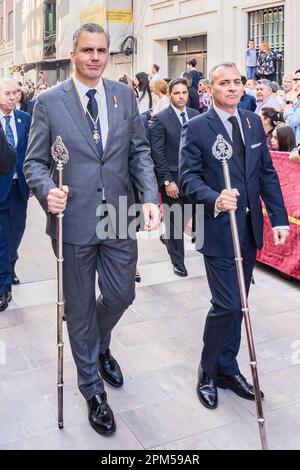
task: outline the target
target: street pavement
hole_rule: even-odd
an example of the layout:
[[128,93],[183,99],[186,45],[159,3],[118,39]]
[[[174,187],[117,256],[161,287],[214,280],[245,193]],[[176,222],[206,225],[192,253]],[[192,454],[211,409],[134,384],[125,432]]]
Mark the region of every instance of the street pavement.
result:
[[[136,300],[124,315],[114,333],[111,349],[121,366],[125,380],[124,388],[116,390],[107,384],[108,401],[116,416],[117,433],[109,438],[104,438],[94,432],[88,423],[86,404],[77,387],[75,368],[71,354],[65,324],[65,379],[64,395],[65,426],[62,431],[57,429],[56,375],[57,354],[56,345],[56,265],[48,237],[44,234],[45,217],[35,199],[30,199],[27,228],[20,250],[20,259],[16,268],[22,284],[13,288],[13,299],[8,310],[0,314],[0,449],[71,449],[116,450],[168,449],[173,450],[259,449],[260,444],[255,404],[238,397],[229,390],[219,390],[219,406],[217,410],[207,410],[199,403],[196,393],[197,371],[202,345],[202,334],[210,299],[202,258],[187,240],[187,266],[190,276],[186,279],[180,279],[173,274],[165,248],[158,239],[151,239],[143,234],[139,235],[139,267],[143,282],[137,286]],[[264,407],[270,449],[300,449],[300,285],[298,281],[286,279],[272,269],[259,265],[255,269],[255,283],[249,297],[261,387],[265,394]],[[250,372],[247,346],[244,334],[239,359],[241,370],[250,379]]]

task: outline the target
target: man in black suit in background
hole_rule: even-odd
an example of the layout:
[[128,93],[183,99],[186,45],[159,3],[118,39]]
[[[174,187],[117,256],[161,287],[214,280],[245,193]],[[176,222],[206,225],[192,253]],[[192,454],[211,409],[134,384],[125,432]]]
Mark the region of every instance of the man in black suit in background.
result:
[[[186,107],[188,101],[189,95],[188,85],[185,79],[179,78],[170,82],[169,87],[169,91],[171,104],[170,107],[154,116],[150,129],[150,134],[151,150],[162,198],[162,202],[170,208],[170,217],[165,217],[167,236],[160,239],[167,247],[173,266],[174,273],[179,276],[184,277],[188,275],[184,262],[184,245],[183,232],[185,224],[191,215],[191,211],[183,210],[185,204],[191,208],[191,203],[189,199],[184,197],[180,193],[178,185],[179,149],[182,126],[192,118],[200,114],[196,111]],[[176,216],[172,211],[177,203],[180,208],[183,215],[181,219],[179,228]]]
[[14,168],[16,161],[16,152],[15,150],[12,146],[11,147],[7,141],[6,137],[1,124],[0,125],[0,175],[4,175],[9,173]]

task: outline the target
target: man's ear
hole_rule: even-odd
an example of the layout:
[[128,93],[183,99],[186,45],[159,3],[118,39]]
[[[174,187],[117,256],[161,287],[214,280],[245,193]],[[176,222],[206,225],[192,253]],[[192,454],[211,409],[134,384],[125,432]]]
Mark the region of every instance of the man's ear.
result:
[[70,59],[73,65],[74,65],[75,60],[76,52],[72,51],[70,54]]

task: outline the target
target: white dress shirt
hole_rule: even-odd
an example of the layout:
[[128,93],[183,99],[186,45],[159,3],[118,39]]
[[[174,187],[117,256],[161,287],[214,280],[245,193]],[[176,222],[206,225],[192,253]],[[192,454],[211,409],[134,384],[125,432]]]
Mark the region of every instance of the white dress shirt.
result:
[[183,126],[183,119],[181,115],[183,113],[185,114],[186,122],[190,121],[189,120],[189,119],[186,107],[182,110],[180,110],[177,108],[172,104],[171,105],[177,116],[179,120],[181,125]]
[[[215,110],[222,122],[231,140],[232,140],[232,135],[233,127],[231,123],[227,120],[232,116],[234,116],[237,118],[244,143],[245,145],[245,139],[242,124],[241,118],[237,108],[233,115],[226,112],[220,109],[214,105]],[[215,217],[216,217],[222,212],[217,209],[217,204],[219,199],[218,197],[215,204]],[[275,229],[289,229],[289,227],[287,226],[276,226],[278,227],[273,227],[273,231]],[[249,208],[247,208],[246,212],[249,212]]]
[[103,151],[104,151],[107,142],[109,126],[108,122],[108,118],[107,103],[105,89],[101,78],[99,82],[96,87],[90,88],[83,84],[73,75],[73,79],[75,83],[80,96],[81,100],[85,113],[86,113],[87,108],[89,101],[89,97],[85,94],[92,89],[96,90],[95,98],[97,102],[98,106],[102,141]]

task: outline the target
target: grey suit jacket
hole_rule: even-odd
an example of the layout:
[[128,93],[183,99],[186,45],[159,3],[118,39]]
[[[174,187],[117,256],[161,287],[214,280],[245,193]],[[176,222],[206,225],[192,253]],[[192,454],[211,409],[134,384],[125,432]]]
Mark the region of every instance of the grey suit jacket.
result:
[[[158,189],[149,147],[142,124],[133,90],[125,84],[104,79],[107,102],[109,131],[102,161],[100,158],[80,100],[72,80],[67,81],[42,94],[38,99],[34,109],[33,118],[24,170],[28,184],[47,213],[47,198],[49,191],[56,186],[55,166],[51,156],[51,147],[57,136],[61,136],[70,154],[70,160],[63,171],[63,183],[69,186],[70,190],[64,221],[64,241],[76,245],[88,244],[94,236],[99,218],[97,211],[102,203],[102,192],[104,187],[106,200],[114,209],[118,221],[120,216],[129,224],[132,218],[124,214],[126,208],[120,206],[119,196],[127,196],[127,208],[135,203],[132,187],[132,179],[141,194],[142,202],[158,203]],[[47,233],[55,239],[55,216],[48,215]],[[120,230],[117,223],[117,236]]]

